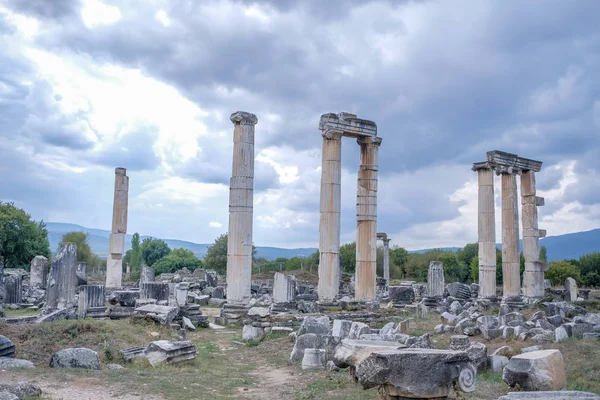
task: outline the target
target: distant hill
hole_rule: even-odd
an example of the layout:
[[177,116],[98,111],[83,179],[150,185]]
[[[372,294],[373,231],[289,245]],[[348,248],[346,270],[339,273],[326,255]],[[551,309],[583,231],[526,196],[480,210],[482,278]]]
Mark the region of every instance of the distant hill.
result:
[[[569,259],[576,259],[585,254],[600,251],[600,229],[595,229],[590,231],[580,232],[544,238],[539,242],[546,247],[549,261]],[[88,228],[75,224],[48,222],[47,225],[51,250],[55,252],[62,237],[65,233],[73,231],[82,231],[88,233],[90,247],[95,254],[102,258],[106,258],[108,253],[108,240],[110,232],[106,230]],[[278,258],[307,257],[313,254],[318,249],[314,248],[295,248],[291,249],[272,247],[257,246],[257,257],[263,257],[270,261]],[[206,254],[208,247],[212,244],[199,244],[186,241],[170,239],[163,239],[172,249],[183,248],[192,251],[198,258],[203,258]],[[125,241],[125,250],[130,249],[132,235],[127,234]],[[410,253],[422,253],[432,249],[412,250]],[[457,247],[446,247],[442,250],[457,251]],[[150,236],[141,236],[141,240]],[[501,249],[501,244],[496,245]]]
[[[549,261],[555,261],[577,259],[582,255],[594,252],[600,252],[600,229],[573,233],[555,236],[550,236],[540,240],[540,245],[547,247],[547,257]],[[422,249],[420,250],[409,251],[409,253],[424,253],[434,249]],[[447,247],[438,249],[448,251],[457,251],[459,247]],[[501,249],[501,243],[498,243],[496,248]],[[520,246],[522,251],[522,240]]]

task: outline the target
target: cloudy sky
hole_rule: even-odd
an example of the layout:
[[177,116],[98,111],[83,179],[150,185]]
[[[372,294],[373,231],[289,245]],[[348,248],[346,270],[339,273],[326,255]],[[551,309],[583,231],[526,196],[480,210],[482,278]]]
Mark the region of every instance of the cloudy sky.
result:
[[[378,230],[388,232],[393,244],[412,249],[440,246],[460,246],[476,240],[477,203],[476,174],[470,170],[472,162],[483,161],[487,150],[500,149],[545,162],[538,176],[538,194],[546,197],[546,206],[540,209],[540,225],[550,236],[600,227],[600,3],[594,0],[509,2],[505,1],[341,1],[47,0],[0,0],[0,199],[17,203],[35,218],[110,230],[115,166],[126,167],[130,178],[129,232],[208,243],[227,229],[233,127],[228,115],[239,109],[257,114],[254,240],[257,245],[288,247],[318,246],[319,192],[322,137],[317,125],[321,113],[347,111],[376,122],[383,142],[380,148]],[[354,139],[343,139],[342,242],[354,241],[356,188],[359,149]],[[498,208],[500,188],[498,179],[496,189]]]

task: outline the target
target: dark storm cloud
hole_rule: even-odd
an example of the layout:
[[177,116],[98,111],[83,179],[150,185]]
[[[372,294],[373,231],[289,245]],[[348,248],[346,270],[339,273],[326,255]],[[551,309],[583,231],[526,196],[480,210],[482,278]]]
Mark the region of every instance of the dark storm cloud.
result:
[[39,18],[60,19],[64,17],[71,16],[76,13],[80,6],[80,0],[4,0],[9,8],[13,9],[14,11]]

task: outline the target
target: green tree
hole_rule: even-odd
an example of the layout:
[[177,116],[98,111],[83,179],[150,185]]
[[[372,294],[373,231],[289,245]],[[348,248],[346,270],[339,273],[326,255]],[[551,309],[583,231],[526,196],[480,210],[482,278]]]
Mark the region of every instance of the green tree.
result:
[[595,288],[600,287],[600,274],[599,274],[595,272],[591,272],[587,274],[586,274],[583,279],[585,283],[588,287],[593,287]]
[[356,266],[356,242],[351,242],[341,246],[339,252],[340,262],[343,272],[348,273],[354,273]]
[[136,273],[141,271],[141,267],[142,253],[140,242],[140,237],[139,233],[134,233],[131,242],[131,254],[130,265],[132,273]]
[[89,245],[88,240],[88,234],[84,232],[78,231],[73,231],[67,233],[63,235],[60,242],[59,247],[66,243],[75,243],[77,247],[77,261],[86,263],[90,270],[95,269],[99,267],[101,263],[99,258],[93,253]]
[[168,246],[163,240],[151,238],[145,238],[141,244],[141,253],[143,261],[149,266],[152,267],[154,263],[169,254],[171,250]]
[[470,272],[471,278],[473,282],[478,283],[479,281],[479,261],[478,256],[476,256],[471,259],[470,268]]
[[390,260],[394,267],[390,266],[390,277],[395,276],[393,277],[397,279],[401,278],[403,273],[405,272],[405,268],[407,263],[409,254],[406,249],[397,246],[393,246],[390,250]]
[[579,266],[581,273],[581,275],[586,276],[591,273],[595,273],[600,274],[600,252],[594,252],[581,256],[578,261]]
[[463,262],[466,266],[470,266],[473,258],[478,256],[478,251],[479,247],[478,243],[469,243],[464,246],[464,248],[457,251],[457,256],[459,260]]
[[[473,282],[478,283],[479,279],[479,260],[478,256],[471,258],[470,269],[470,275]],[[500,249],[496,249],[496,275],[497,283],[502,283],[502,253]]]
[[31,219],[30,215],[20,208],[15,207],[13,203],[3,202],[0,201],[0,261],[5,267],[10,268],[20,267],[29,270],[29,266],[32,259],[39,254],[49,258],[51,256],[48,238],[48,233],[44,221],[37,222]]
[[208,249],[204,261],[206,268],[214,270],[222,274],[226,272],[227,262],[227,248],[228,234],[223,234],[216,238],[214,243]]
[[580,285],[582,282],[580,271],[578,267],[568,262],[562,261],[558,262],[551,262],[549,265],[549,269],[544,273],[544,277],[550,280],[553,285],[563,285],[566,278],[570,277],[576,280]]
[[172,251],[167,255],[163,257],[152,265],[157,274],[166,273],[172,273],[185,268],[192,271],[202,267],[202,261],[196,257],[192,251],[181,248],[179,248]]
[[458,254],[453,252],[442,252],[438,257],[438,261],[442,262],[444,270],[445,280],[448,282],[464,282],[468,280],[470,276],[470,272],[469,269],[462,259],[460,259]]
[[539,254],[539,261],[543,262],[547,262],[547,249],[545,246],[541,246]]

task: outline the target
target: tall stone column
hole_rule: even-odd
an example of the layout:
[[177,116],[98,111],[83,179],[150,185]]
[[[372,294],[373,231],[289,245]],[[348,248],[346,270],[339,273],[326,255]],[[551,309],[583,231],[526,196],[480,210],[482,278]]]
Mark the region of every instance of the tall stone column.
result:
[[496,254],[495,231],[495,213],[494,190],[494,178],[493,171],[490,167],[474,168],[478,174],[478,240],[479,248],[478,252],[479,256],[479,297],[484,298],[496,297]]
[[357,194],[357,232],[356,249],[355,296],[357,300],[372,300],[376,298],[376,272],[377,230],[377,206],[378,166],[378,150],[382,140],[377,137],[359,137],[361,164],[358,171]]
[[120,288],[122,285],[122,259],[124,252],[124,245],[125,235],[127,231],[128,203],[129,177],[126,174],[126,168],[115,168],[115,184],[113,210],[112,230],[109,239],[109,253],[107,259],[106,287],[111,288]]
[[337,296],[339,291],[340,271],[339,251],[340,245],[340,220],[341,198],[341,144],[342,132],[328,129],[322,131],[323,140],[321,186],[320,191],[320,221],[319,230],[320,234],[319,247],[320,258],[319,263],[319,270],[318,295],[320,301],[333,301]]
[[390,277],[389,251],[389,245],[390,239],[385,238],[384,240],[383,238],[383,276],[386,282],[386,286],[389,287]]
[[252,250],[254,166],[254,140],[255,126],[258,121],[256,115],[247,112],[239,111],[231,114],[230,119],[234,125],[232,176],[230,182],[228,239],[227,266],[226,278],[227,284],[227,299],[230,304],[248,304],[251,294]]
[[525,260],[525,269],[523,277],[523,294],[525,298],[529,300],[542,297],[544,296],[544,272],[549,266],[545,263],[539,261],[539,238],[546,236],[546,231],[538,229],[538,213],[537,206],[544,206],[544,198],[536,196],[535,172],[531,171],[524,171],[521,176],[522,223],[523,227],[523,248]]
[[516,175],[515,173],[501,173],[502,187],[502,258],[503,280],[503,299],[510,299],[518,298],[520,295],[520,258],[519,235],[518,202]]

